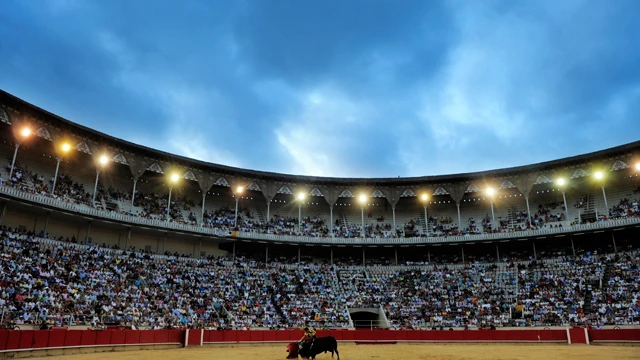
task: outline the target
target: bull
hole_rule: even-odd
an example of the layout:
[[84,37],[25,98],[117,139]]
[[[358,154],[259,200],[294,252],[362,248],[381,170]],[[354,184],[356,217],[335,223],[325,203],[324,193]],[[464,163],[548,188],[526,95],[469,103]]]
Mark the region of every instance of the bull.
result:
[[299,355],[304,359],[315,359],[316,355],[322,353],[331,352],[332,357],[333,359],[334,351],[337,356],[337,360],[341,360],[338,352],[336,339],[331,336],[326,337],[316,338],[314,340],[305,342],[300,346],[296,342],[288,344],[287,348],[287,352],[290,352],[286,359],[297,359]]

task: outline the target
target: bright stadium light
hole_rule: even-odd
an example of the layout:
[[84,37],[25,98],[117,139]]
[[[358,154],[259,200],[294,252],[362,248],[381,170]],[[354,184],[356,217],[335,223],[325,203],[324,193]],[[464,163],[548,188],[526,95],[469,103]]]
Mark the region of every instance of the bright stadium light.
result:
[[102,155],[99,159],[99,163],[102,165],[106,165],[108,163],[109,159],[106,155]]
[[66,153],[67,152],[71,149],[71,145],[67,143],[63,143],[61,147],[62,151]]
[[637,162],[635,167],[637,168],[635,169],[640,171],[640,162]]
[[421,197],[423,201],[427,201],[428,200],[428,196],[426,193],[424,195],[423,193]]
[[490,187],[489,189],[488,187],[486,191],[489,196],[493,196],[495,193],[495,189],[494,189]]
[[[12,163],[11,161],[11,166],[9,176],[9,180],[11,180],[14,171],[15,163],[17,157],[17,153],[19,149],[20,145],[20,140],[16,141],[14,153]],[[30,128],[26,127],[20,131],[20,135],[25,139],[29,137],[31,133],[31,132]]]
[[306,196],[304,193],[299,193],[297,198],[299,198],[297,199],[301,201],[305,200]]
[[427,203],[429,196],[425,193],[424,192],[421,196],[421,198],[423,202],[424,211],[425,221],[425,225],[427,232],[427,236],[429,236],[429,227],[427,209]]
[[569,210],[567,205],[566,196],[566,192],[564,187],[566,184],[566,180],[563,178],[559,178],[556,180],[556,184],[561,187],[561,190],[563,198],[563,204],[564,204],[566,220],[570,220],[569,217]]
[[601,171],[598,171],[594,173],[594,177],[599,180],[603,179],[604,175]]
[[175,183],[176,182],[178,181],[180,177],[177,173],[173,173],[171,176],[171,182]]
[[240,196],[243,193],[244,189],[242,186],[237,186],[235,194],[236,194],[235,199],[235,209],[234,224],[234,228],[236,227],[237,223],[238,211],[238,207]]
[[238,194],[242,194],[244,190],[245,189],[241,186],[238,186],[236,189],[236,193]]
[[175,172],[171,174],[169,184],[170,182],[170,190],[169,192],[167,210],[165,219],[168,221],[170,218],[170,209],[172,192],[173,184],[177,183],[180,178],[179,174]]
[[562,186],[564,186],[566,184],[566,180],[563,178],[558,178],[556,181],[557,185]]
[[367,199],[367,196],[363,194],[361,195],[360,195],[358,199],[361,204],[362,204],[366,203]]

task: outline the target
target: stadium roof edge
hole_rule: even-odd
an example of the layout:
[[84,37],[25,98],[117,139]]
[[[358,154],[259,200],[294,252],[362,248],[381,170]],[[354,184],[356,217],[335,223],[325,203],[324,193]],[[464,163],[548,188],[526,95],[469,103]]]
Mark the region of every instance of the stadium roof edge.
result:
[[34,116],[38,113],[45,116],[45,120],[56,123],[60,128],[84,132],[89,137],[101,142],[110,143],[123,150],[133,153],[140,153],[160,159],[194,168],[213,171],[218,173],[276,181],[291,182],[306,182],[320,184],[353,184],[366,185],[370,184],[383,185],[412,185],[424,183],[442,184],[467,181],[481,178],[514,176],[527,173],[548,171],[562,166],[566,167],[592,161],[602,160],[634,151],[640,150],[640,140],[633,142],[589,153],[527,165],[468,173],[420,176],[419,177],[375,178],[354,178],[324,177],[277,173],[273,172],[240,168],[198,160],[152,148],[112,136],[63,118],[0,89],[0,97],[3,102],[10,102],[14,104],[5,104],[14,107],[19,104],[21,112],[27,109],[33,112],[29,115]]

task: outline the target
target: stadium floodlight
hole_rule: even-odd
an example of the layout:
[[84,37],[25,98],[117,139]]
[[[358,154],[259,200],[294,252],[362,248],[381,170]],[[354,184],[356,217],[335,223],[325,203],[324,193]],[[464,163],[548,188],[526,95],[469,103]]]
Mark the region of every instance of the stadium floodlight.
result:
[[635,167],[637,168],[635,169],[640,171],[640,162],[637,162]]
[[[58,157],[56,158],[57,162],[56,169],[54,177],[54,179],[51,192],[52,195],[55,195],[55,191],[57,182],[57,180],[59,169],[60,164],[62,160],[62,157]],[[65,154],[67,153],[71,150],[71,146],[67,141],[60,146],[60,149],[64,155]]]
[[564,186],[566,184],[566,180],[563,178],[559,178],[556,180],[556,184],[560,186]]
[[358,200],[361,204],[365,204],[367,200],[367,196],[363,194],[359,196]]
[[298,200],[300,201],[304,201],[306,197],[307,196],[303,193],[299,193],[298,196]]
[[427,206],[428,202],[427,202],[429,197],[427,193],[423,193],[421,196],[421,198],[423,202],[424,211],[425,221],[426,235],[429,236],[429,224],[428,219]]
[[[95,207],[95,199],[97,191],[97,187],[100,173],[101,169],[99,166],[96,170],[96,176],[92,198],[92,203]],[[104,154],[99,157],[98,162],[99,163],[101,167],[105,167],[109,160],[109,159],[107,155]]]
[[594,177],[599,180],[603,179],[604,175],[601,171],[598,171],[594,173]]
[[495,194],[495,189],[494,189],[490,187],[488,188],[487,188],[486,192],[489,196],[493,197]]
[[241,186],[238,186],[236,189],[236,194],[242,194],[244,190],[245,189]]
[[167,222],[170,218],[170,207],[171,203],[172,189],[174,184],[177,183],[180,178],[179,174],[174,172],[170,175],[169,182],[169,187],[170,189],[168,199],[167,210],[165,218]]
[[22,139],[18,139],[15,144],[15,148],[13,158],[11,165],[9,176],[9,181],[12,178],[15,166],[15,163],[17,156],[18,151],[20,146],[21,140],[27,139],[31,134],[31,129],[28,127],[24,127],[20,132]]

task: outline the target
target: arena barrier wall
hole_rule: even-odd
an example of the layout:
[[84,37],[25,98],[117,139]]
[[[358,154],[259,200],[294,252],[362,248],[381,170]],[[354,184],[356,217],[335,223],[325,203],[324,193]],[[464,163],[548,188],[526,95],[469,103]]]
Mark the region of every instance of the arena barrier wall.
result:
[[[0,353],[37,350],[96,347],[163,345],[200,346],[204,344],[247,343],[287,343],[300,340],[303,332],[299,330],[281,330],[273,331],[257,330],[241,331],[237,330],[221,331],[199,330],[68,330],[0,330]],[[450,331],[420,330],[340,330],[318,331],[318,336],[334,336],[338,341],[347,342],[455,342],[511,342],[515,343],[530,342],[551,342],[575,344],[579,343],[618,342],[640,342],[640,329],[588,330],[581,328],[559,330],[541,330],[535,329]]]

